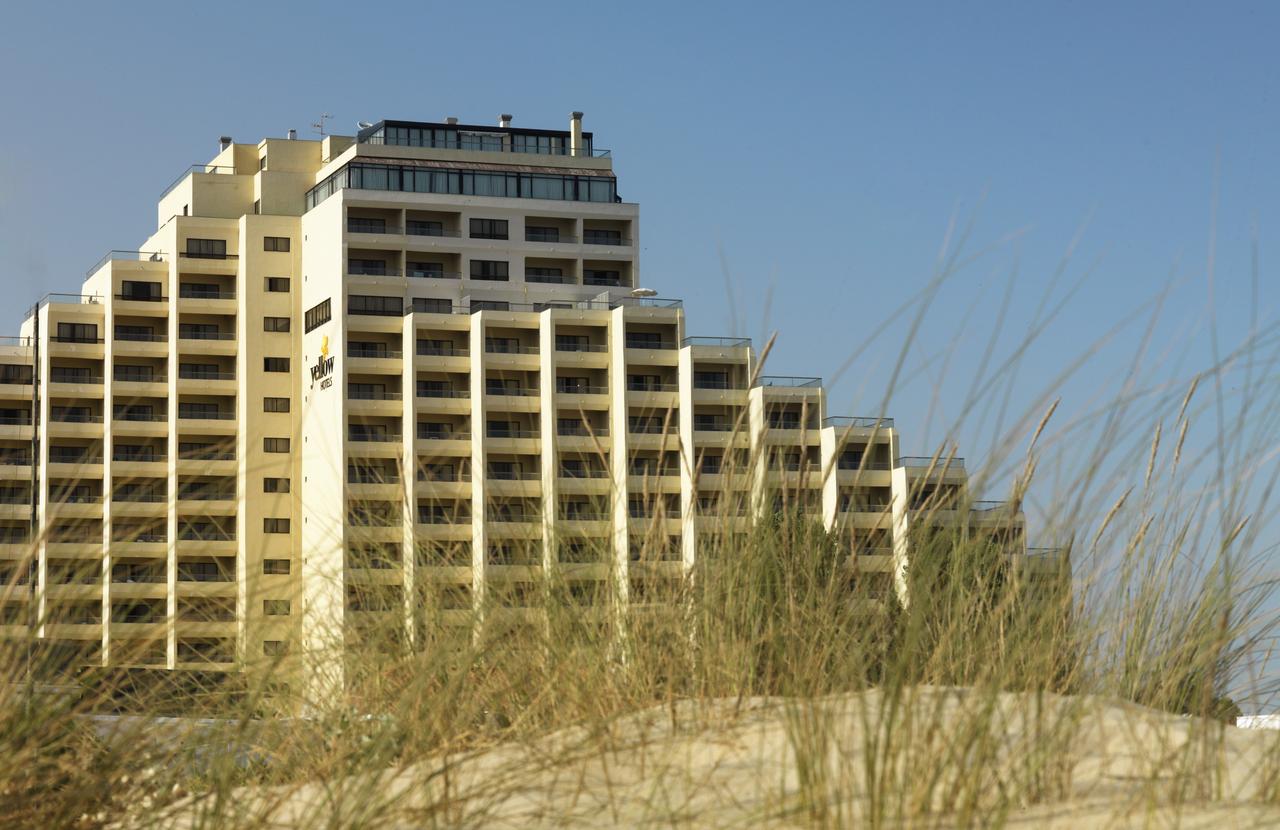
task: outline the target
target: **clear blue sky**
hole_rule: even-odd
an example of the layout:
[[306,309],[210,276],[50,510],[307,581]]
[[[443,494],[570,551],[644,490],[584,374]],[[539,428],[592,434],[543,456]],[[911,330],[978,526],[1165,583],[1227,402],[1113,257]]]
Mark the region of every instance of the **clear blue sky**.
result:
[[[1259,4],[978,3],[432,3],[226,2],[214,4],[41,2],[7,7],[0,63],[0,284],[11,303],[2,327],[15,331],[23,308],[45,290],[76,290],[86,268],[109,248],[135,248],[152,228],[158,194],[185,166],[210,159],[221,133],[249,143],[296,128],[305,136],[321,111],[333,113],[332,131],[351,133],[357,120],[459,118],[485,124],[510,111],[517,125],[563,127],[569,110],[582,109],[600,147],[612,148],[623,198],[641,203],[643,284],[686,300],[690,334],[780,333],[771,372],[831,377],[857,342],[928,283],[952,215],[977,217],[969,250],[991,249],[944,287],[917,337],[892,403],[908,453],[933,450],[970,388],[1011,274],[1017,273],[997,350],[1006,352],[1024,335],[1044,297],[1082,281],[1068,306],[1026,355],[1009,409],[1030,405],[1035,385],[1059,371],[1118,320],[1174,281],[1152,351],[1166,359],[1160,378],[1209,361],[1207,264],[1215,183],[1219,191],[1215,309],[1224,340],[1239,339],[1253,314],[1250,256],[1255,225],[1260,254],[1259,319],[1275,321],[1274,259],[1280,227],[1276,34],[1280,8]],[[901,329],[877,340],[857,367],[832,384],[832,412],[874,413],[903,337]],[[1143,333],[1131,326],[1063,388],[1063,416],[1086,410],[1099,390],[1112,389]],[[971,423],[958,433],[970,458],[988,451],[990,436]],[[1054,268],[1083,227],[1064,279],[1052,289]]]

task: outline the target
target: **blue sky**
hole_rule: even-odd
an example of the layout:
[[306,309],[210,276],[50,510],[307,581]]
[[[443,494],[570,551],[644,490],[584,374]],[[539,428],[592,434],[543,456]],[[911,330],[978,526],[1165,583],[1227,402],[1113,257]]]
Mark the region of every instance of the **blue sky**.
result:
[[[221,133],[249,142],[297,128],[305,136],[321,112],[333,113],[332,131],[352,132],[356,121],[389,118],[490,122],[510,111],[517,125],[561,127],[580,108],[600,147],[612,148],[623,198],[642,204],[642,280],[663,295],[685,298],[691,334],[779,334],[770,372],[832,377],[860,341],[928,285],[953,217],[973,224],[964,249],[976,256],[941,288],[914,338],[889,408],[903,432],[904,453],[931,452],[958,416],[994,330],[996,354],[1007,354],[1036,322],[1045,297],[1072,297],[1024,355],[1005,407],[1011,413],[1036,405],[1040,388],[1133,310],[1167,291],[1141,377],[1177,385],[1210,359],[1210,310],[1224,343],[1239,342],[1253,321],[1275,322],[1274,255],[1280,223],[1275,37],[1280,10],[1260,4],[952,3],[406,3],[213,4],[28,2],[6,9],[6,46],[0,53],[0,101],[7,123],[0,144],[0,285],[12,302],[0,322],[14,332],[24,306],[46,290],[76,290],[86,268],[109,248],[135,248],[152,228],[158,194],[184,167],[210,158]],[[875,413],[904,340],[905,324],[874,340],[854,366],[831,384],[831,412]],[[1085,411],[1118,384],[1145,333],[1134,323],[1062,385],[1061,419]],[[970,416],[954,433],[970,458],[991,450],[995,422]],[[1217,229],[1213,301],[1207,277],[1211,235]],[[1251,264],[1255,239],[1260,259],[1256,287]],[[1064,275],[1053,275],[1070,248]]]

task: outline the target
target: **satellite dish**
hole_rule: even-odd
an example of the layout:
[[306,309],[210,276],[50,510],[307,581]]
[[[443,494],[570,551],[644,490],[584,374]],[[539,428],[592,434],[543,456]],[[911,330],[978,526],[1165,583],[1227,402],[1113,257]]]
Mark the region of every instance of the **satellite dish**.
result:
[[631,290],[630,296],[636,298],[645,298],[657,296],[657,291],[653,289],[640,287]]
[[369,128],[373,126],[373,123],[361,120],[357,122],[358,128],[363,129]]

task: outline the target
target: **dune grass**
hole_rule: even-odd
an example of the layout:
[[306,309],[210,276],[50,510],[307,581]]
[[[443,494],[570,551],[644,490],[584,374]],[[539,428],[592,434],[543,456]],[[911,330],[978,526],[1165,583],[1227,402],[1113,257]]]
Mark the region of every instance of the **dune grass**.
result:
[[[424,583],[413,644],[395,615],[373,615],[344,657],[350,680],[345,697],[329,704],[311,700],[285,670],[289,658],[259,659],[232,677],[73,668],[74,659],[42,642],[11,638],[0,647],[0,778],[1,827],[446,827],[573,823],[702,826],[745,822],[819,827],[1000,826],[1038,808],[1075,809],[1097,745],[1126,740],[1124,808],[1155,823],[1213,803],[1280,809],[1280,742],[1260,735],[1248,747],[1227,727],[1236,703],[1275,703],[1275,677],[1258,672],[1277,631],[1277,596],[1264,545],[1275,477],[1262,464],[1280,437],[1271,418],[1251,416],[1272,401],[1266,338],[1255,336],[1185,390],[1133,392],[1056,430],[1051,409],[1012,419],[988,465],[1020,504],[1053,449],[1094,425],[1112,449],[1090,454],[1069,480],[1057,479],[1029,530],[1061,541],[1062,555],[1037,562],[1010,555],[1010,548],[941,527],[913,538],[904,608],[882,581],[869,578],[837,534],[790,506],[734,535],[735,507],[702,519],[711,528],[684,577],[647,582],[642,596],[610,577],[585,588],[562,568],[546,574],[516,620],[496,594],[462,624],[442,624],[434,586]],[[723,792],[716,762],[696,775],[685,754],[698,739],[715,745],[727,735],[760,751],[746,792]],[[1196,386],[1236,372],[1243,361],[1252,367],[1235,406],[1239,421],[1219,424],[1188,458],[1187,430],[1222,398],[1201,405]],[[1113,704],[1131,704],[1182,717],[1164,721],[1133,707],[1131,720],[1106,715]],[[639,554],[638,570],[669,555],[656,537]],[[1206,477],[1197,461],[1226,455],[1240,462]],[[614,554],[602,548],[585,555],[607,565]],[[5,591],[30,590],[16,579]]]

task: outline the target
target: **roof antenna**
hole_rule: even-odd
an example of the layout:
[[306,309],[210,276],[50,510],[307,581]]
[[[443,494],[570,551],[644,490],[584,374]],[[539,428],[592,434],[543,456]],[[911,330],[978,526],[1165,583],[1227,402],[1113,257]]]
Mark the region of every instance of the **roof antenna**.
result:
[[319,121],[311,124],[311,127],[313,131],[318,133],[322,137],[326,135],[326,121],[334,117],[328,113],[322,113]]

